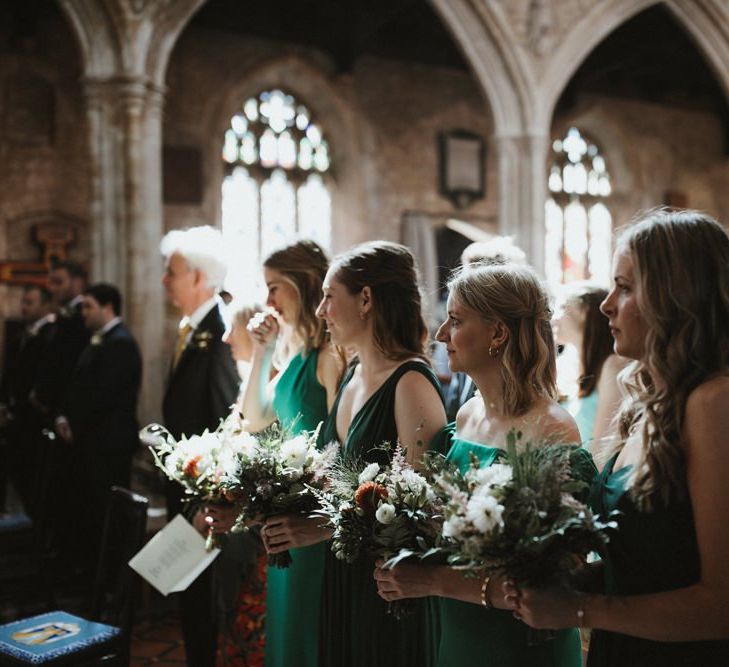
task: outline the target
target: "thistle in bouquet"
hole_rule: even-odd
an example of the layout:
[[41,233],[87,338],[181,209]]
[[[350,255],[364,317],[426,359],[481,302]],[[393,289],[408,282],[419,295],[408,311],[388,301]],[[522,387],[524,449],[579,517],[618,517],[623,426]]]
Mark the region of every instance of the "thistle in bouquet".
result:
[[[342,459],[330,472],[330,487],[318,494],[322,508],[318,513],[325,517],[334,531],[331,548],[338,559],[351,563],[363,555],[386,562],[383,567],[392,567],[405,558],[419,554],[433,546],[439,531],[440,504],[428,481],[407,462],[404,450],[397,445],[392,451],[390,464],[366,463],[360,460]],[[400,619],[411,612],[415,600],[400,600],[389,603],[388,611]],[[385,444],[384,449],[390,451],[391,447]]]
[[[295,436],[277,423],[257,435],[255,444],[239,454],[233,475],[229,477],[226,486],[228,497],[234,498],[241,510],[238,520],[239,526],[262,521],[280,514],[300,514],[304,516],[312,515],[320,506],[315,491],[323,489],[330,469],[339,454],[339,447],[335,442],[321,450],[317,449],[318,428],[313,432],[302,432]],[[291,564],[291,555],[287,551],[279,554],[269,554],[268,565],[284,568]]]
[[[205,430],[202,434],[182,437],[176,441],[165,428],[157,424],[148,425],[140,433],[142,441],[148,443],[156,465],[169,479],[178,483],[183,487],[187,503],[196,501],[208,504],[229,504],[234,500],[228,490],[232,479],[237,470],[238,461],[241,453],[256,446],[256,438],[242,428],[240,420],[230,419],[223,421],[215,431]],[[210,529],[205,543],[208,550],[220,546],[219,537]]]
[[[434,491],[445,502],[442,530],[436,550],[446,553],[449,565],[482,574],[501,573],[520,587],[540,587],[558,584],[570,587],[585,565],[589,553],[602,551],[608,540],[608,530],[616,524],[598,520],[581,500],[595,471],[589,455],[582,449],[573,446],[521,444],[521,433],[512,431],[507,438],[507,448],[498,461],[482,468],[475,456],[470,468],[463,474],[450,465],[433,465]],[[545,637],[530,633],[531,641]]]

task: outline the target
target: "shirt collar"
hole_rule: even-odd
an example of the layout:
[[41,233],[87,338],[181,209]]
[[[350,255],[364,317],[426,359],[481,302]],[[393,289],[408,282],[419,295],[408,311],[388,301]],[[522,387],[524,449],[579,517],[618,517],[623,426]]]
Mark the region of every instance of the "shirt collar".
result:
[[73,309],[77,307],[83,300],[84,295],[83,294],[79,294],[69,301],[66,306],[69,309]]
[[40,330],[45,324],[55,322],[55,313],[50,313],[36,321],[28,327],[28,331],[31,336],[37,335]]
[[94,332],[94,334],[102,336],[107,333],[118,324],[122,322],[121,317],[117,316],[112,318],[108,323],[101,328]]
[[198,307],[189,317],[182,318],[180,324],[180,328],[186,324],[192,327],[192,329],[197,329],[203,320],[213,308],[217,306],[219,301],[217,295],[216,294]]

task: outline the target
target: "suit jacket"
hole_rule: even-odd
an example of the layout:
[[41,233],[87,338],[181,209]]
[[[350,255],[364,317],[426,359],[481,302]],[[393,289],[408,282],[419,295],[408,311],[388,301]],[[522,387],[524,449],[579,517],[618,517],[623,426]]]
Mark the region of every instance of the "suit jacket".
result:
[[31,405],[29,400],[30,394],[37,382],[41,367],[41,360],[52,338],[55,326],[53,322],[47,321],[34,334],[26,330],[18,337],[9,343],[0,388],[0,402],[6,403],[14,417],[21,420],[39,421],[40,417]]
[[132,454],[138,445],[138,424],[136,416],[137,403],[142,373],[141,355],[136,342],[124,323],[119,323],[103,335],[98,343],[93,339],[82,353],[66,389],[61,406],[61,412],[68,420],[76,441],[84,448],[90,448],[94,454]]
[[193,332],[175,368],[170,372],[163,402],[163,416],[166,427],[177,440],[183,434],[188,436],[201,433],[206,429],[214,430],[222,418],[226,417],[237,396],[240,380],[229,348],[222,340],[225,327],[219,306],[215,305]]
[[44,353],[35,388],[35,396],[52,414],[56,413],[71,378],[77,362],[90,340],[90,333],[86,328],[82,317],[80,303],[70,313],[64,308],[58,315],[54,329],[54,334]]
[[455,421],[456,415],[461,406],[474,396],[476,389],[475,385],[471,379],[466,373],[458,372],[453,374],[445,396],[446,414],[448,422]]

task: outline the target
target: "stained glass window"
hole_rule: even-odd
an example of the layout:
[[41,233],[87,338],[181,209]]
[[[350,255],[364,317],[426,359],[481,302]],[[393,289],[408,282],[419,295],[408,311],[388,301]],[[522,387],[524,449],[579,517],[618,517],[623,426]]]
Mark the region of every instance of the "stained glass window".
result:
[[309,108],[292,95],[274,88],[247,99],[233,117],[223,139],[222,157],[226,173],[222,189],[222,229],[232,256],[226,287],[237,297],[252,301],[261,285],[260,269],[263,259],[274,250],[298,238],[312,238],[325,248],[329,249],[331,237],[331,196],[329,187],[330,151],[326,135]]
[[610,178],[605,161],[596,144],[586,137],[576,127],[571,127],[563,138],[553,141],[552,162],[548,175],[548,188],[549,194],[545,207],[546,230],[545,257],[545,269],[548,281],[554,286],[576,280],[587,280],[608,286],[610,282],[610,268],[612,229],[612,218],[607,204],[612,190]]

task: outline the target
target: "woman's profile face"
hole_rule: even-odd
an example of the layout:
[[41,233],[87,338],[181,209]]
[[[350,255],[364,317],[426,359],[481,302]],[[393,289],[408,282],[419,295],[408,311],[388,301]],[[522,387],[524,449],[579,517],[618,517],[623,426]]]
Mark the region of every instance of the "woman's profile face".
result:
[[616,249],[613,261],[613,286],[600,307],[601,311],[608,317],[610,330],[614,340],[614,350],[618,355],[637,360],[642,359],[645,351],[645,339],[648,329],[638,304],[638,285],[635,278],[633,261],[627,246],[623,245]]
[[263,271],[268,293],[266,304],[269,307],[274,309],[285,323],[292,326],[297,322],[300,305],[300,299],[296,289],[291,283],[282,273],[274,269],[264,267]]
[[352,295],[344,284],[337,279],[336,274],[330,270],[327,274],[322,287],[323,297],[316,311],[316,315],[325,321],[332,343],[336,345],[346,347],[356,343],[356,339],[364,327],[360,309],[360,300],[357,295]]
[[441,325],[436,334],[436,340],[445,343],[448,356],[448,364],[451,372],[464,372],[471,375],[493,361],[489,354],[489,343],[492,339],[495,331],[494,325],[487,323],[479,312],[461,303],[452,291],[447,300],[447,318]]

